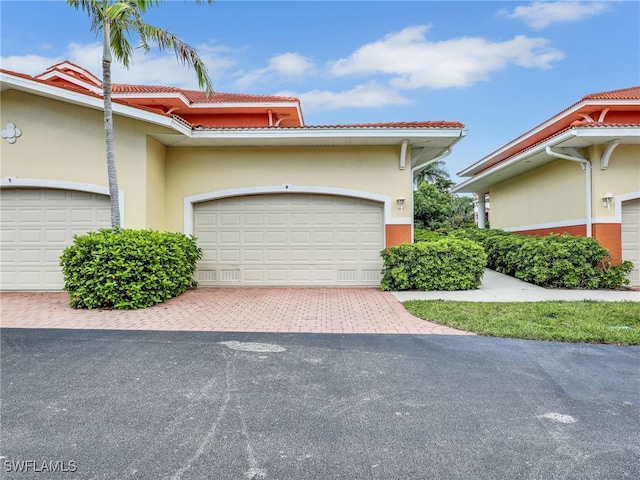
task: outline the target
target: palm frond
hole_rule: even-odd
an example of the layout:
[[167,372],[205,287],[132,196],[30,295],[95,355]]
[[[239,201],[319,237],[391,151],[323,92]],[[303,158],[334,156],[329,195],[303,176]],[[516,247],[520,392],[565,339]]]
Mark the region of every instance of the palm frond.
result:
[[185,43],[169,31],[140,22],[136,25],[136,29],[139,34],[143,46],[148,46],[149,42],[153,43],[162,51],[173,51],[179,63],[194,69],[198,82],[199,86],[209,93],[213,92],[213,86],[208,74],[206,67],[198,54],[196,49]]

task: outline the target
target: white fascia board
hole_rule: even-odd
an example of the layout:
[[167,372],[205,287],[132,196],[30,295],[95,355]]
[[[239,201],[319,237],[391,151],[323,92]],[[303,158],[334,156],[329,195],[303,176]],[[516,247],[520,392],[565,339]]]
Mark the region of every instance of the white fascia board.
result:
[[[38,95],[56,99],[67,103],[71,103],[100,110],[104,110],[104,103],[102,97],[95,97],[72,91],[59,87],[40,83],[26,78],[9,75],[5,73],[0,73],[0,83],[9,85],[19,90],[24,91]],[[114,113],[147,122],[172,128],[179,124],[173,118],[149,112],[133,107],[123,105],[116,103],[112,103],[112,109]],[[176,129],[182,132],[182,128]]]
[[188,106],[193,109],[204,108],[226,108],[230,109],[245,108],[262,108],[266,109],[281,108],[294,108],[296,111],[302,125],[304,125],[304,121],[299,102],[277,102],[272,102],[235,102],[213,103],[194,103]]
[[231,139],[242,138],[254,138],[258,139],[275,138],[296,138],[300,139],[311,138],[396,138],[400,141],[406,138],[445,138],[460,139],[466,132],[461,129],[408,129],[394,128],[390,129],[380,128],[332,128],[296,127],[292,128],[282,127],[271,127],[262,129],[210,129],[193,131],[192,138],[227,138]]
[[575,136],[586,139],[597,136],[600,137],[604,136],[608,137],[625,138],[640,138],[640,127],[634,127],[594,127],[574,128]]
[[103,90],[101,87],[88,83],[82,80],[59,71],[52,71],[45,74],[36,77],[41,80],[48,80],[52,78],[60,78],[65,80],[73,84],[86,89],[96,94],[101,94]]
[[457,175],[462,177],[471,175],[473,171],[485,163],[487,163],[507,150],[535,135],[546,128],[557,122],[561,119],[574,113],[587,106],[603,106],[601,107],[624,105],[640,105],[640,100],[609,100],[603,99],[601,100],[592,100],[580,101],[567,109],[557,114],[546,121],[530,130],[486,156],[477,162],[457,173]]
[[143,93],[133,92],[112,92],[112,98],[115,99],[145,98],[153,99],[157,99],[161,98],[166,99],[179,99],[186,106],[192,107],[185,95],[180,92],[161,92],[155,93],[147,92]]
[[[90,72],[86,70],[68,62],[63,62],[63,63],[56,65],[57,68],[54,70],[50,70],[53,72],[60,68],[65,68],[76,72],[82,75],[92,79],[96,85],[101,85],[102,83],[101,79],[100,79]],[[41,77],[36,77],[39,78]]]
[[209,108],[213,107],[228,108],[245,108],[249,107],[264,108],[284,107],[291,108],[299,106],[296,102],[218,102],[214,103],[195,103],[191,104],[191,108]]

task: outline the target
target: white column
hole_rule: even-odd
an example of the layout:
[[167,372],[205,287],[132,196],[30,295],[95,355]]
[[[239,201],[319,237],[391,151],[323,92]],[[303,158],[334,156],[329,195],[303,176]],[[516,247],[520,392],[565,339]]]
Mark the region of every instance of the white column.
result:
[[478,211],[477,212],[477,225],[480,230],[486,228],[486,224],[485,201],[485,194],[477,194],[477,199],[476,203]]

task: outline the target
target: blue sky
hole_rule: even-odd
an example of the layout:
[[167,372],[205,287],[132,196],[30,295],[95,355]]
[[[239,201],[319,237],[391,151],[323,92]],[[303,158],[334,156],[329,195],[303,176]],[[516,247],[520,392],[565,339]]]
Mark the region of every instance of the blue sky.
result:
[[[579,100],[586,94],[640,85],[640,1],[444,1],[219,1],[198,7],[194,2],[168,1],[147,13],[146,22],[168,29],[199,50],[218,92],[294,95],[301,99],[306,125],[435,120],[461,121],[469,133],[446,160],[453,179],[459,180],[454,174]],[[35,75],[65,58],[100,75],[100,47],[86,14],[71,8],[63,1],[0,1],[2,68]],[[193,73],[178,66],[173,56],[137,51],[131,69],[114,67],[114,82],[198,88]]]

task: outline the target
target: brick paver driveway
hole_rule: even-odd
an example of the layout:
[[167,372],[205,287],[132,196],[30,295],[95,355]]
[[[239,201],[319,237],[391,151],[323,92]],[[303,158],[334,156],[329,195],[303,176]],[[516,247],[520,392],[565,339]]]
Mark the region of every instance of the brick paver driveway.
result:
[[390,293],[371,288],[201,288],[188,291],[179,297],[147,309],[131,311],[97,310],[74,310],[68,306],[68,295],[63,292],[0,292],[0,326],[7,328],[63,328],[121,330],[273,332],[318,333],[424,334],[464,335],[468,333],[418,319],[407,312],[399,301]]

